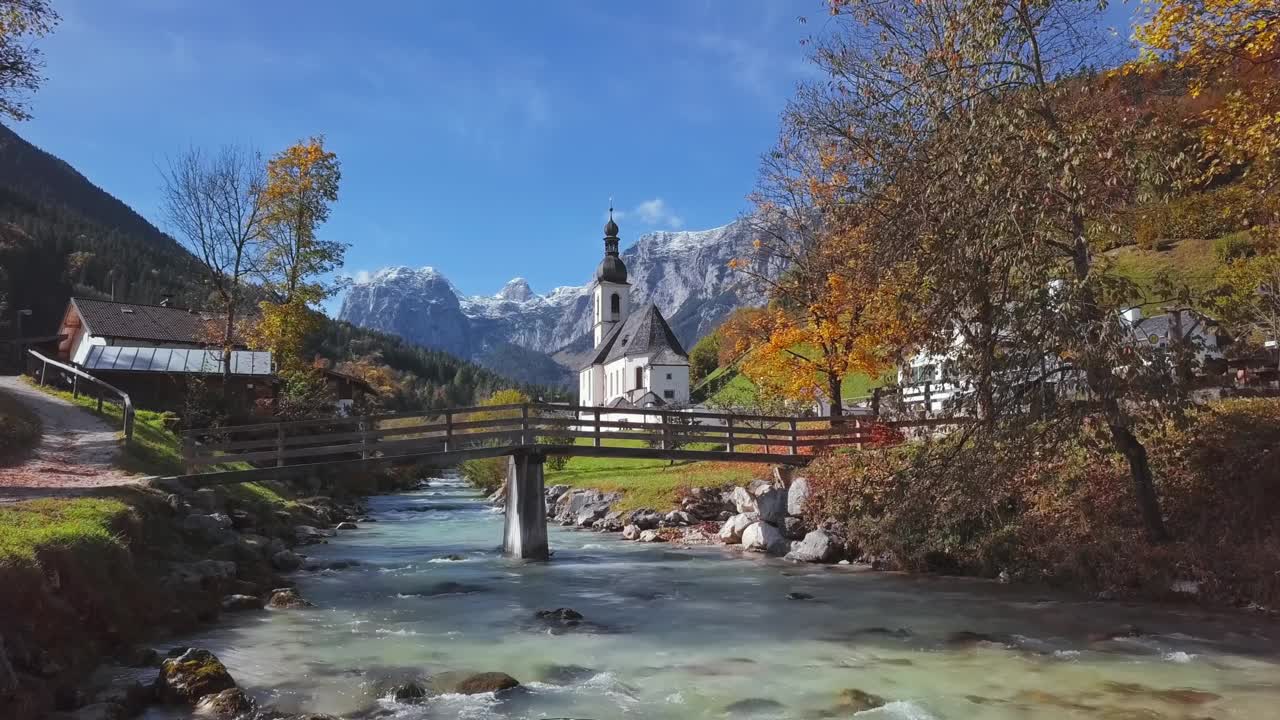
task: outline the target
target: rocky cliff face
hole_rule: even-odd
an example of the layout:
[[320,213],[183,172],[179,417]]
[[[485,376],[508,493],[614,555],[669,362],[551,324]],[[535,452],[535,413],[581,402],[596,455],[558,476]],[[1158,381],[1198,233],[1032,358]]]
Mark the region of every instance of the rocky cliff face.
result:
[[[462,296],[447,278],[433,268],[392,267],[377,272],[366,282],[354,284],[344,301],[339,318],[362,326],[396,334],[414,343],[470,359],[516,379],[537,382],[568,383],[582,354],[590,348],[590,284],[558,288],[545,295],[536,295],[523,278],[514,278],[493,296]],[[719,323],[733,308],[761,303],[763,298],[727,266],[730,259],[750,254],[754,237],[747,222],[740,221],[706,231],[660,232],[647,234],[621,253],[632,283],[632,307],[655,303],[687,349]],[[588,271],[599,258],[583,254],[582,263]]]

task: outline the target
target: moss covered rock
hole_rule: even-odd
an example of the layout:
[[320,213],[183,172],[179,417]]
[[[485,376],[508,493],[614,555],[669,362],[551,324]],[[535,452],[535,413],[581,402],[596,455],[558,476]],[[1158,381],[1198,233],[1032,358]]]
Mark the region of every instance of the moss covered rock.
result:
[[236,683],[220,660],[208,650],[192,648],[177,657],[164,660],[156,685],[160,699],[168,703],[194,705],[203,697],[236,688]]

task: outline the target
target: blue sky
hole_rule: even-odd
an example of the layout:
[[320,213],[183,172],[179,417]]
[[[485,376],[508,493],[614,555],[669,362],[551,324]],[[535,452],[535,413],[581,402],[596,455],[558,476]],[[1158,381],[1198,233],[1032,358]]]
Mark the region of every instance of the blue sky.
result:
[[159,0],[58,0],[64,23],[44,43],[48,81],[32,102],[36,118],[16,128],[24,137],[67,161],[153,221],[158,221],[159,163],[189,145],[249,144],[270,153],[311,134],[323,134],[344,165],[341,198],[323,235],[352,244],[345,269],[353,275],[391,265],[435,265],[468,294],[496,292],[511,276],[525,276],[537,292],[586,281],[601,252],[601,227],[610,195],[619,209],[624,245],[650,229],[703,229],[730,222],[746,208],[759,160],[775,136],[779,114],[798,81],[813,76],[800,40],[823,29],[826,19],[820,0],[682,0],[612,3],[561,0],[518,2]]

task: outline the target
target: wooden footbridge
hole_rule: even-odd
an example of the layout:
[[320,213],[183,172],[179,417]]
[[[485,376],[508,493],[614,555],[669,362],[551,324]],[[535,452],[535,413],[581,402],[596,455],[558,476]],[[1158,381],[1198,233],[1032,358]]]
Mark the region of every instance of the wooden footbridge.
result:
[[[547,557],[543,462],[548,455],[751,462],[802,466],[816,453],[836,447],[860,446],[873,441],[873,420],[850,416],[837,423],[818,418],[733,414],[653,408],[621,409],[541,403],[449,409],[432,414],[423,413],[335,418],[229,426],[184,432],[183,453],[186,474],[170,480],[196,486],[235,483],[349,468],[353,473],[374,464],[416,463],[436,467],[451,467],[467,460],[508,456],[506,551],[522,558]],[[880,424],[920,426],[921,421]]]

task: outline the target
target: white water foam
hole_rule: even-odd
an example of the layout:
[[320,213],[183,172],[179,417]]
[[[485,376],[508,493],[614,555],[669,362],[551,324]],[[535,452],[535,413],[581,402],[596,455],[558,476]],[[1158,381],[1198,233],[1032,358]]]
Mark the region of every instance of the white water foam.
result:
[[909,701],[892,701],[881,707],[854,713],[854,717],[863,718],[891,718],[895,720],[937,720],[936,716],[932,715],[922,707]]

